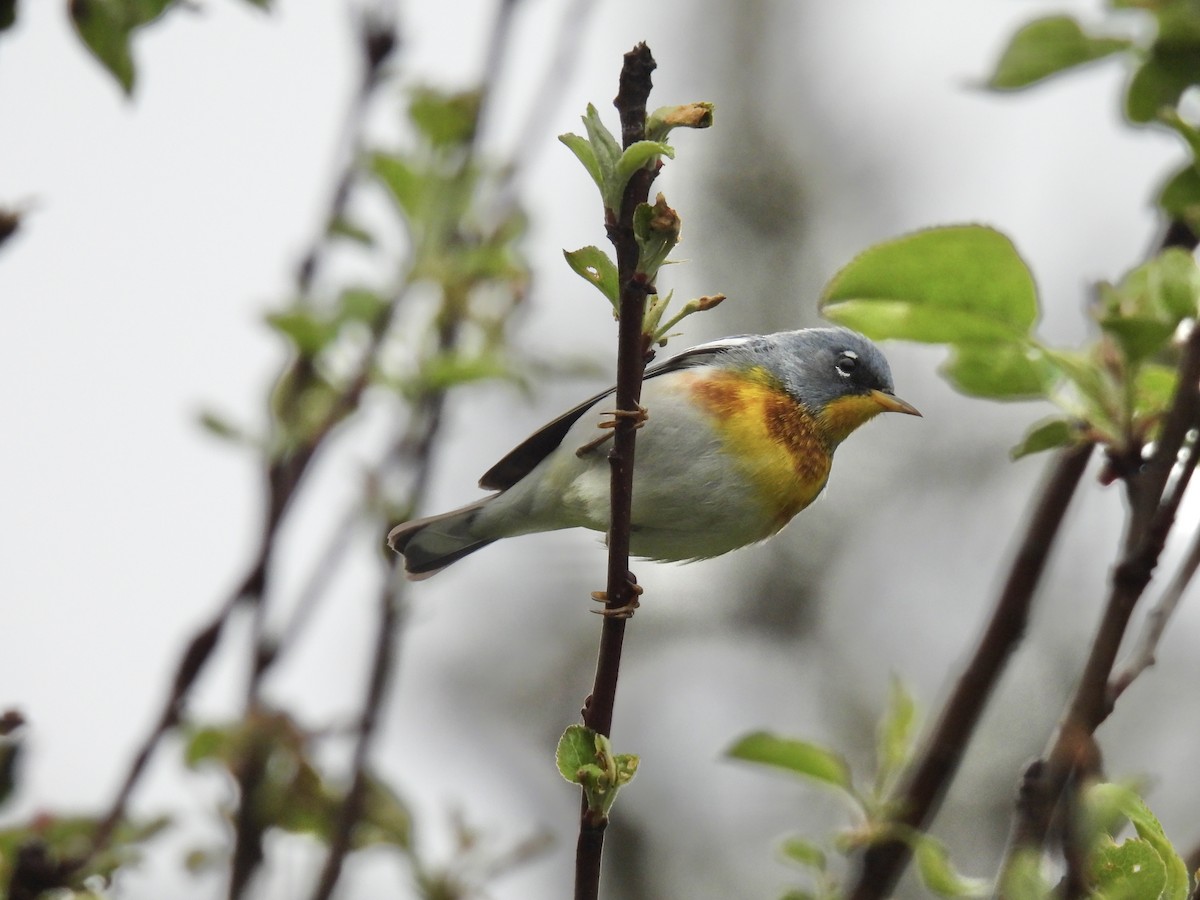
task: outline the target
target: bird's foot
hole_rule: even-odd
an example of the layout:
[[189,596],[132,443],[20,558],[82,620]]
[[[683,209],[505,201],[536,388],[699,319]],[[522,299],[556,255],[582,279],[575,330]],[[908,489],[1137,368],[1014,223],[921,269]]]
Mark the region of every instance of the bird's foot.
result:
[[603,419],[598,423],[598,427],[605,430],[602,434],[578,448],[575,452],[577,457],[583,457],[595,450],[613,437],[615,427],[620,419],[633,418],[635,428],[641,428],[648,419],[648,410],[639,404],[637,410],[607,410],[600,414],[604,416],[613,416],[611,420]]
[[[621,606],[596,610],[591,611],[607,618],[615,618],[626,619],[631,618],[640,605],[639,597],[644,593],[644,588],[636,582],[632,573],[628,573],[629,600]],[[591,598],[595,601],[604,604],[608,604],[608,594],[604,591],[591,592]]]

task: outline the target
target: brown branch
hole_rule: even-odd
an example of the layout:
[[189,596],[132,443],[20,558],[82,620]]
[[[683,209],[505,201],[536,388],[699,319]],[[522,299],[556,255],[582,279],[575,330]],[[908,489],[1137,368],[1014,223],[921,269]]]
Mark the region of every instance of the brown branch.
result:
[[[638,410],[647,349],[642,329],[648,285],[638,271],[639,251],[633,228],[633,214],[638,205],[646,202],[656,171],[640,170],[629,180],[618,211],[606,210],[606,228],[615,249],[620,287],[616,402],[617,415],[609,458],[611,469],[611,515],[608,535],[607,614],[603,621],[594,685],[583,711],[583,722],[596,732],[610,735],[626,620],[619,612],[632,608],[636,594],[629,566],[630,523],[632,506],[633,472]],[[648,47],[641,42],[625,55],[615,104],[622,124],[622,142],[625,147],[644,138],[647,100],[651,89],[651,73],[657,66]],[[576,858],[575,900],[596,900],[598,889],[606,818],[590,812],[583,800]]]
[[1087,762],[1097,755],[1093,734],[1113,710],[1114,692],[1109,688],[1113,666],[1134,609],[1153,575],[1197,459],[1192,452],[1171,486],[1168,482],[1188,432],[1200,422],[1200,328],[1194,328],[1184,347],[1175,394],[1152,456],[1142,471],[1130,476],[1129,493],[1131,505],[1124,552],[1113,572],[1108,600],[1073,699],[1045,758],[1041,777],[1026,790],[1043,793],[1033,802],[1018,807],[1005,868],[1018,851],[1044,847],[1053,815],[1069,779]]
[[363,814],[369,783],[367,764],[383,701],[395,664],[397,639],[402,619],[400,612],[405,582],[396,563],[392,562],[379,596],[379,621],[366,695],[357,729],[357,738],[353,752],[351,785],[338,812],[329,844],[329,850],[312,900],[329,900],[341,875],[345,858],[351,847],[354,830]]
[[[1033,598],[1070,502],[1086,468],[1093,446],[1087,443],[1060,452],[1044,486],[987,628],[899,794],[896,824],[913,829],[924,829],[937,811],[945,791],[957,771],[980,716],[1010,656],[1024,635]],[[854,886],[846,896],[858,900],[890,896],[911,855],[909,844],[900,840],[875,843],[864,853]]]

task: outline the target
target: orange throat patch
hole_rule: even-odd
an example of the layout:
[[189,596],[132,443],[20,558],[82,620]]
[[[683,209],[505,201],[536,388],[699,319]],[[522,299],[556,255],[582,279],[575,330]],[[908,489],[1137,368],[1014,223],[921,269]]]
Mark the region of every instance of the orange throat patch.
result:
[[724,451],[732,457],[757,491],[761,500],[773,516],[776,531],[814,500],[824,487],[830,471],[834,442],[829,442],[816,418],[782,389],[765,371],[755,369],[747,371],[723,371],[696,378],[689,384],[694,399],[712,418],[721,437]]

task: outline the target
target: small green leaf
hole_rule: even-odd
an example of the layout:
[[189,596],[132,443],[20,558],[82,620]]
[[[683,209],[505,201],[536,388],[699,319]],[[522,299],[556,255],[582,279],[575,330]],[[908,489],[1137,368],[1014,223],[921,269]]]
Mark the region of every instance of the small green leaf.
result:
[[1171,110],[1176,107],[1184,91],[1200,81],[1200,60],[1194,48],[1177,49],[1156,45],[1150,56],[1136,71],[1127,88],[1125,111],[1130,120],[1137,123],[1147,123],[1156,120],[1164,110]]
[[372,324],[389,308],[389,301],[371,289],[358,287],[344,289],[339,298],[339,308],[337,316],[338,322],[355,321]]
[[1051,887],[1042,871],[1042,860],[1040,852],[1034,849],[1022,848],[1016,850],[1010,857],[1000,879],[1001,883],[997,895],[1008,900],[1048,900],[1052,897]]
[[825,316],[877,339],[895,338],[934,343],[1012,342],[1024,339],[1038,317],[1037,291],[1031,273],[1008,238],[988,227],[970,225],[946,227],[922,231],[879,244],[863,252],[833,277],[822,294],[820,305]]
[[1200,232],[1200,174],[1194,165],[1189,163],[1169,178],[1160,190],[1157,202],[1164,212],[1172,219],[1184,222],[1195,231]]
[[595,246],[588,246],[574,251],[564,251],[564,255],[572,270],[599,289],[616,310],[619,305],[619,284],[617,267],[604,251]]
[[1056,370],[1038,350],[1020,343],[989,343],[985,344],[955,344],[950,358],[939,370],[956,389],[970,396],[1007,400],[1021,400],[1045,397],[1056,380]]
[[1129,48],[1132,42],[1124,39],[1088,36],[1073,17],[1065,16],[1052,16],[1035,20],[1020,28],[1012,37],[988,83],[988,87],[997,90],[1010,90],[1024,88],[1065,70],[1091,62]]
[[977,897],[991,895],[991,885],[984,879],[969,878],[960,874],[952,864],[945,847],[939,841],[925,834],[919,834],[914,837],[914,856],[921,880],[928,889],[940,897]]
[[1139,415],[1151,418],[1156,417],[1164,413],[1173,399],[1178,379],[1178,371],[1175,367],[1151,363],[1146,363],[1139,367],[1134,385],[1135,407]]
[[1095,900],[1148,900],[1162,898],[1167,882],[1167,872],[1161,858],[1149,843],[1136,839],[1129,839],[1118,845],[1109,838],[1104,838],[1098,847],[1094,848],[1089,862],[1094,888],[1091,898]]
[[595,106],[589,103],[582,119],[588,139],[597,162],[602,177],[599,181],[603,189],[612,182],[618,162],[622,154],[620,144],[602,121]]
[[1141,894],[1128,896],[1147,897],[1159,896],[1164,900],[1184,900],[1188,896],[1189,882],[1188,868],[1164,833],[1160,823],[1136,792],[1123,785],[1107,783],[1093,786],[1088,793],[1088,802],[1115,807],[1133,824],[1139,838],[1152,848],[1161,861],[1165,872],[1165,882],[1160,894]]
[[659,193],[654,204],[642,203],[634,210],[633,227],[639,250],[637,269],[653,283],[660,269],[680,240],[681,222],[677,212],[668,205],[663,194]]
[[782,738],[766,732],[757,732],[746,735],[727,751],[727,755],[733,758],[777,767],[812,780],[852,792],[852,785],[849,767],[841,756],[828,749],[813,743],[787,738]]
[[243,443],[249,443],[253,441],[245,430],[239,427],[220,414],[210,410],[200,412],[199,421],[200,425],[206,430],[217,437],[226,440]]
[[877,731],[876,746],[877,767],[876,780],[876,794],[881,800],[907,765],[911,755],[916,719],[916,703],[903,683],[897,678],[893,677],[890,685],[888,705]]
[[674,158],[674,149],[664,142],[643,140],[632,144],[623,151],[616,164],[614,177],[607,187],[611,203],[606,205],[613,210],[619,209],[622,196],[629,181],[635,172],[641,169],[651,167],[663,156]]
[[1067,419],[1053,418],[1034,425],[1027,433],[1022,442],[1010,451],[1011,458],[1015,460],[1029,455],[1075,444],[1079,439],[1078,427]]
[[596,753],[595,748],[595,733],[584,725],[574,724],[567,727],[559,741],[556,752],[556,764],[561,775],[570,783],[581,784],[579,773],[586,766],[595,764]]
[[805,868],[824,873],[827,867],[827,859],[825,851],[819,846],[803,838],[795,836],[789,836],[780,843],[780,851],[784,858]]
[[330,222],[327,233],[332,237],[340,237],[368,247],[373,246],[375,242],[373,235],[366,230],[343,217],[339,217]]
[[480,91],[448,92],[425,87],[414,90],[409,108],[409,117],[421,133],[436,147],[466,146],[474,137],[482,97]]
[[645,129],[646,139],[654,141],[662,141],[666,139],[670,131],[678,127],[700,129],[712,127],[715,106],[710,102],[697,102],[683,105],[660,107],[648,116]]
[[400,796],[385,782],[376,775],[368,775],[363,800],[362,815],[354,830],[352,844],[356,849],[368,846],[382,844],[395,846],[405,850],[411,849],[412,829],[411,814]]
[[409,221],[416,221],[422,218],[428,195],[428,182],[405,160],[398,156],[376,153],[370,157],[369,169],[382,181]]
[[559,141],[568,147],[583,165],[594,182],[602,192],[604,188],[604,175],[600,168],[599,162],[590,142],[584,138],[572,133],[567,133],[559,136]]
[[266,318],[267,322],[277,331],[289,339],[300,353],[305,356],[315,356],[336,336],[337,328],[333,323],[324,321],[311,312],[297,309],[269,314]]
[[72,0],[69,6],[73,23],[79,35],[92,53],[116,79],[127,95],[132,93],[135,77],[135,69],[130,50],[132,32],[162,15],[177,0]]

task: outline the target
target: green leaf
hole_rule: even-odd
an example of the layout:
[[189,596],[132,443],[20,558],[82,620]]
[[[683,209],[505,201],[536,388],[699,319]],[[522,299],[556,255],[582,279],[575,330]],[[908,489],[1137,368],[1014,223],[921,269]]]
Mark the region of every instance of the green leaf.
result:
[[1070,421],[1062,418],[1053,418],[1034,425],[1027,433],[1022,442],[1010,451],[1011,458],[1015,460],[1029,455],[1075,444],[1079,439],[1078,427]]
[[265,318],[270,326],[287,338],[303,356],[314,356],[327,346],[337,334],[337,325],[318,318],[315,314],[304,310],[298,309],[270,314]]
[[556,752],[556,763],[561,776],[572,784],[581,784],[579,773],[585,766],[593,765],[596,759],[595,742],[595,733],[584,725],[574,724],[567,727],[559,741]]
[[1008,900],[1048,900],[1052,896],[1051,887],[1042,871],[1042,860],[1040,852],[1033,849],[1024,848],[1015,850],[1001,875],[1001,883],[997,895]]
[[1134,269],[1116,286],[1102,285],[1099,323],[1106,333],[1116,340],[1128,361],[1134,365],[1167,349],[1180,323],[1195,316],[1200,308],[1200,267],[1188,252],[1178,248],[1169,248],[1146,263]]
[[1177,49],[1156,45],[1148,59],[1137,69],[1128,86],[1125,105],[1126,115],[1135,123],[1147,123],[1156,120],[1164,110],[1171,110],[1176,107],[1184,91],[1200,81],[1200,56],[1193,47]]
[[1007,400],[1021,400],[1045,397],[1056,380],[1056,369],[1040,352],[1022,343],[955,344],[950,358],[939,370],[956,389],[970,396]]
[[1148,842],[1131,838],[1118,845],[1106,837],[1099,847],[1094,849],[1090,861],[1090,868],[1095,887],[1091,897],[1095,900],[1148,900],[1162,897],[1167,883],[1167,871],[1160,856]]
[[653,141],[662,141],[666,139],[670,131],[678,127],[700,129],[712,127],[715,106],[710,102],[698,102],[680,105],[660,107],[647,117],[645,132],[646,138]]
[[621,146],[602,121],[595,106],[589,103],[582,119],[588,139],[602,176],[598,181],[603,190],[613,180],[618,162],[621,156]]
[[408,112],[410,119],[422,134],[436,147],[466,146],[474,139],[481,101],[481,93],[477,90],[458,92],[448,92],[426,87],[414,90]]
[[1008,238],[988,227],[967,225],[921,231],[874,246],[850,262],[828,283],[819,302],[823,313],[831,319],[877,339],[896,338],[933,343],[1013,342],[1024,339],[1038,317],[1037,291],[1031,273]]
[[610,184],[606,186],[610,202],[605,204],[609,209],[616,210],[620,207],[623,193],[631,177],[640,169],[651,167],[663,156],[674,158],[674,150],[666,142],[642,140],[635,142],[623,151],[616,164],[614,176]]
[[1200,232],[1200,174],[1194,165],[1189,163],[1169,178],[1159,191],[1157,202],[1164,212],[1172,219],[1184,222],[1195,231]]
[[898,678],[892,677],[890,686],[888,706],[877,730],[876,745],[877,768],[876,779],[876,794],[881,800],[908,763],[911,755],[916,721],[916,703],[904,684]]
[[1140,366],[1134,383],[1135,407],[1140,416],[1155,417],[1165,412],[1173,399],[1178,379],[1178,371],[1175,367],[1151,363],[1147,363]]
[[960,874],[953,865],[946,849],[939,841],[925,834],[917,834],[913,840],[914,857],[921,880],[928,889],[940,897],[977,897],[991,895],[991,887],[987,880],[967,877]]
[[371,233],[343,217],[339,217],[330,222],[327,233],[332,237],[340,237],[362,245],[368,247],[374,246],[375,240]]
[[604,188],[604,174],[600,168],[599,162],[590,142],[581,136],[571,133],[559,135],[559,140],[571,150],[583,165],[594,182],[602,192]]
[[412,847],[412,818],[407,806],[394,790],[376,775],[368,774],[363,802],[363,814],[354,830],[352,843],[355,849],[377,844],[392,845],[406,850]]
[[572,270],[599,289],[616,310],[619,306],[619,284],[617,267],[604,251],[593,245],[573,251],[564,251],[564,255]]
[[786,860],[795,863],[804,868],[824,873],[827,867],[827,859],[825,851],[819,846],[803,838],[795,836],[789,836],[780,843],[780,852]]
[[1002,55],[987,86],[998,91],[1024,88],[1065,70],[1091,62],[1129,48],[1132,43],[1125,39],[1088,36],[1075,19],[1069,16],[1053,16],[1035,20],[1025,25],[1014,34]]
[[841,756],[826,748],[816,744],[788,738],[782,738],[766,732],[757,732],[746,735],[727,751],[727,755],[733,758],[777,767],[817,782],[827,784],[852,793],[852,783],[849,767]]
[[93,55],[108,69],[127,95],[132,93],[135,77],[135,69],[130,50],[131,35],[134,30],[153,21],[165,12],[177,0],[72,0],[69,7],[73,23],[79,35]]
[[405,160],[397,156],[380,153],[374,153],[370,158],[369,167],[373,174],[381,180],[410,222],[421,220],[428,196],[428,181]]
[[680,239],[681,222],[677,212],[668,205],[663,194],[658,193],[654,204],[642,203],[634,210],[633,227],[639,250],[637,270],[642,273],[653,283],[660,269]]
[[1165,882],[1160,894],[1138,894],[1138,898],[1159,896],[1164,900],[1187,900],[1189,885],[1189,875],[1187,866],[1164,833],[1160,823],[1136,792],[1123,785],[1107,783],[1093,786],[1088,792],[1088,802],[1115,807],[1133,824],[1139,838],[1152,848],[1163,864],[1165,873]]

